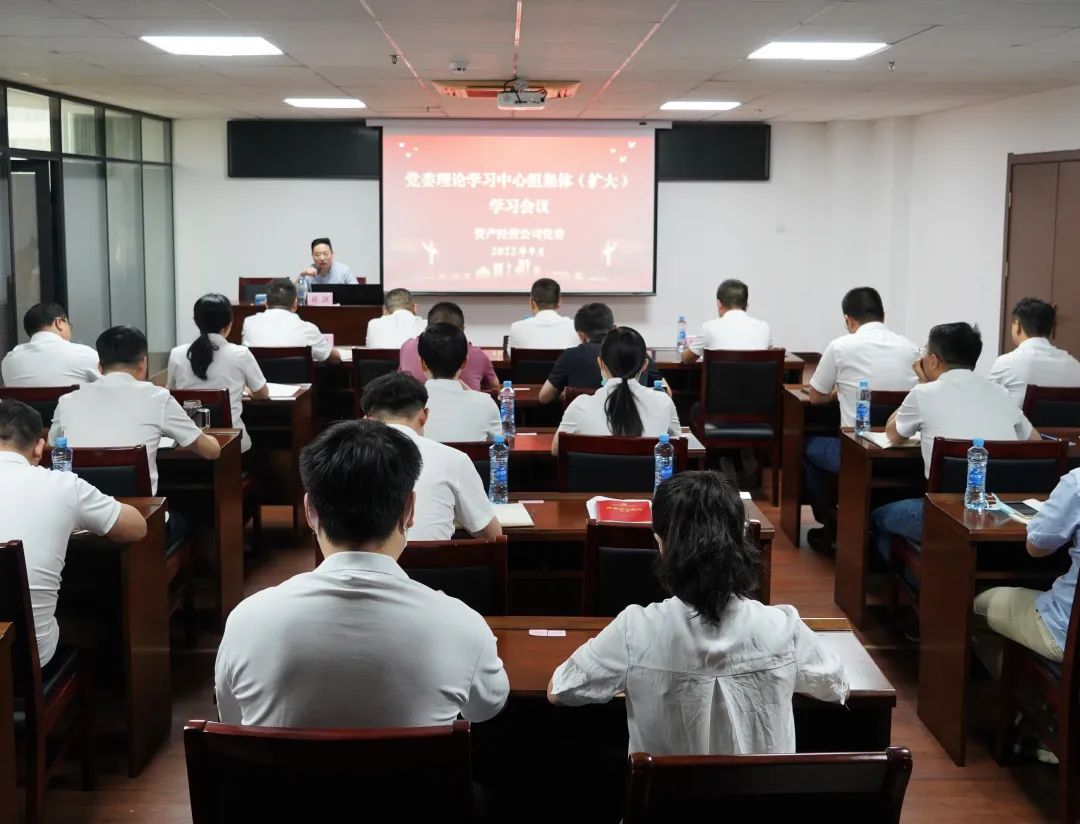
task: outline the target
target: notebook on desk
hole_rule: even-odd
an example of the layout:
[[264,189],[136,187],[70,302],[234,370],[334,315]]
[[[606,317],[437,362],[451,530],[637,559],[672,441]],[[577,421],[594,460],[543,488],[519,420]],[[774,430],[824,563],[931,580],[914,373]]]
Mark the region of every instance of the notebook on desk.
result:
[[512,527],[530,527],[534,525],[534,522],[526,508],[522,503],[509,503],[505,504],[497,504],[493,505],[496,517],[501,527],[505,528]]
[[868,432],[859,436],[883,449],[894,448],[910,448],[920,446],[921,442],[920,433],[917,433],[913,438],[907,439],[899,443],[894,443],[889,440],[887,433],[883,432]]

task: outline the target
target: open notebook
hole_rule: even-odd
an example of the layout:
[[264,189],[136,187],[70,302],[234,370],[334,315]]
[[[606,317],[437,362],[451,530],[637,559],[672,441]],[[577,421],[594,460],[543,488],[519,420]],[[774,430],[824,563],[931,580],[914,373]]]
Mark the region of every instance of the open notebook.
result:
[[524,505],[520,503],[509,503],[505,504],[495,504],[494,507],[496,517],[499,523],[503,528],[514,527],[530,527],[535,524],[529,513]]
[[868,432],[860,437],[884,449],[891,448],[906,448],[917,447],[921,445],[920,433],[916,433],[914,437],[897,444],[890,442],[885,432]]

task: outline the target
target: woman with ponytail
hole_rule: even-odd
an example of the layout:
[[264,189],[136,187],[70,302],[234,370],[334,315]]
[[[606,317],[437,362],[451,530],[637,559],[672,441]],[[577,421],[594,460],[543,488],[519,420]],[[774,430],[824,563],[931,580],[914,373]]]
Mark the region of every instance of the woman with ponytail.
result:
[[176,346],[170,353],[167,383],[168,389],[228,389],[233,425],[242,431],[242,451],[247,451],[252,444],[241,417],[243,392],[246,385],[254,399],[265,399],[269,397],[269,390],[261,370],[248,348],[231,343],[226,339],[232,327],[232,310],[230,302],[224,295],[213,293],[199,297],[194,306],[194,321],[201,335],[189,345]]
[[567,408],[553,442],[552,453],[558,455],[558,437],[561,432],[589,435],[608,435],[657,438],[665,432],[674,437],[680,437],[681,426],[674,403],[666,393],[642,386],[637,379],[649,364],[644,339],[636,330],[628,327],[616,327],[607,334],[602,342],[598,361],[603,381],[600,389],[593,395],[578,396]]

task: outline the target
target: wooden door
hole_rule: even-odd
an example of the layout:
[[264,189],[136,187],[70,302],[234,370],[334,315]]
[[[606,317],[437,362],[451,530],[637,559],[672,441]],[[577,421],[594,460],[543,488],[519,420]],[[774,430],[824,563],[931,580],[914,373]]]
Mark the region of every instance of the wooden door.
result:
[[1080,357],[1080,161],[1059,163],[1052,291],[1051,300],[1057,309],[1054,341],[1056,345],[1067,350],[1075,356]]
[[1051,301],[1055,254],[1056,211],[1059,163],[1053,162],[1040,163],[1015,163],[1010,166],[1010,200],[1007,221],[1007,239],[1003,294],[1001,352],[1007,352],[1014,348],[1010,333],[1012,307],[1021,297],[1033,297]]

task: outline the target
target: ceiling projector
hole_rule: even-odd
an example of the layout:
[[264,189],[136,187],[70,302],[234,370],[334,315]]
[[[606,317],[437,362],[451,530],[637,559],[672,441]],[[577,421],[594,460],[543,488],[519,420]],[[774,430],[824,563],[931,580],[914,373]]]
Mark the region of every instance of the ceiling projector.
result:
[[547,97],[546,89],[514,89],[501,91],[496,98],[497,108],[501,110],[517,111],[540,110],[544,108]]

